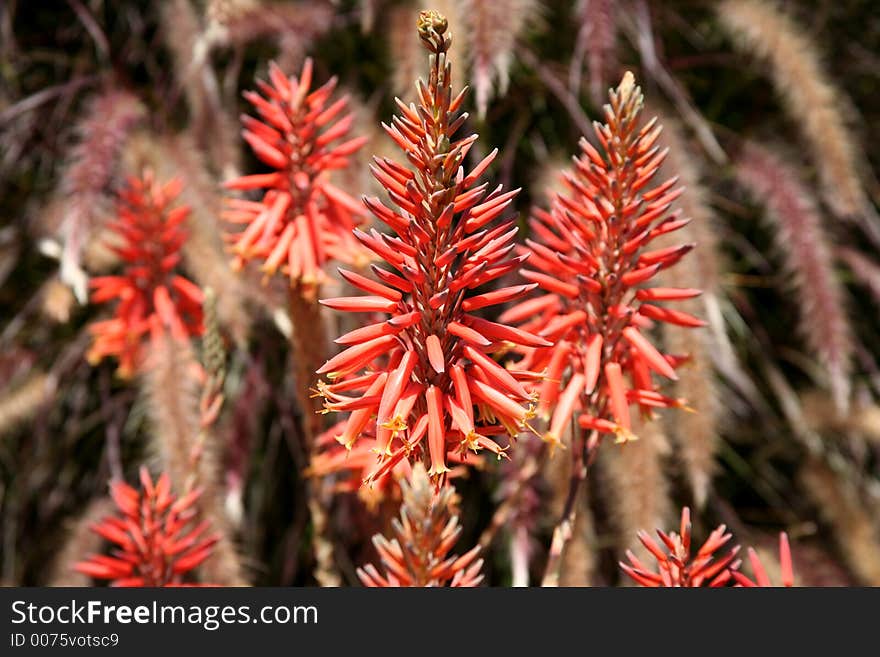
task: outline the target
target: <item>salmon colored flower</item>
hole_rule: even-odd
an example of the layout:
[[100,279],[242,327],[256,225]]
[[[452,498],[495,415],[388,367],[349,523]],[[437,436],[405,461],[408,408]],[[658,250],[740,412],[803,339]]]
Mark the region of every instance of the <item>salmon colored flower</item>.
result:
[[496,439],[499,432],[515,436],[533,415],[533,398],[522,382],[530,375],[508,371],[490,356],[514,346],[547,347],[550,343],[525,331],[481,318],[475,311],[520,297],[535,285],[516,285],[478,294],[474,290],[516,269],[526,257],[511,254],[517,229],[510,218],[495,227],[489,224],[504,214],[517,191],[503,192],[500,186],[492,191],[479,179],[494,158],[494,151],[467,173],[462,165],[477,136],[454,137],[467,116],[460,111],[465,92],[453,96],[450,65],[445,55],[451,42],[444,19],[432,11],[420,15],[420,36],[431,53],[429,83],[418,83],[419,107],[398,102],[401,114],[384,128],[406,155],[408,167],[386,158],[376,158],[373,171],[396,208],[390,208],[374,197],[363,201],[396,235],[356,231],[357,238],[391,268],[372,267],[376,280],[343,269],[342,276],[365,295],[322,300],[325,305],[341,311],[381,314],[389,317],[357,329],[335,340],[347,348],[317,370],[332,382],[318,386],[327,410],[351,413],[337,440],[351,448],[364,433],[375,435],[378,463],[370,480],[383,475],[402,459],[429,459],[431,476],[438,478],[448,472],[448,454],[487,449],[501,457],[505,449]]
[[101,303],[118,300],[112,319],[93,323],[90,328],[95,340],[88,354],[89,362],[96,363],[107,355],[119,358],[119,374],[126,377],[132,375],[141,364],[143,339],[148,334],[157,334],[167,330],[175,339],[184,340],[203,333],[202,316],[203,293],[197,285],[176,273],[181,257],[180,250],[187,236],[183,226],[189,211],[186,206],[171,207],[181,188],[179,180],[175,179],[161,185],[148,170],[141,179],[131,178],[120,196],[117,220],[109,226],[121,238],[121,244],[111,247],[124,263],[122,275],[95,277],[90,282],[92,303]]
[[347,97],[330,102],[338,80],[334,78],[312,91],[313,63],[307,58],[299,77],[287,77],[273,62],[269,68],[269,82],[257,81],[259,92],[248,91],[243,94],[254,107],[260,119],[243,115],[243,136],[258,159],[273,170],[268,173],[243,176],[225,183],[226,188],[236,190],[264,190],[260,201],[229,198],[223,219],[243,226],[242,231],[228,236],[234,256],[234,267],[240,268],[249,260],[262,260],[262,269],[268,276],[280,270],[290,278],[291,283],[313,290],[323,279],[322,266],[331,259],[349,263],[366,261],[366,253],[352,237],[352,230],[366,214],[361,204],[330,182],[330,172],[348,167],[350,156],[365,144],[365,137],[347,138],[355,117],[346,113]]
[[[355,493],[370,511],[376,511],[381,503],[400,498],[399,482],[411,476],[412,468],[409,460],[399,459],[393,466],[385,469],[383,474],[371,477],[376,469],[376,437],[366,429],[359,439],[349,450],[335,440],[345,429],[346,421],[341,421],[317,437],[316,450],[307,473],[316,477],[338,476],[334,484],[335,492]],[[450,479],[467,474],[464,464],[480,466],[481,460],[479,455],[468,455],[466,461],[460,453],[450,453],[449,458],[450,470],[446,475]],[[371,486],[362,486],[364,480],[370,480]]]
[[177,586],[183,584],[185,576],[196,568],[210,556],[218,536],[208,534],[208,521],[195,522],[196,510],[195,506],[201,491],[195,490],[178,499],[172,492],[168,476],[163,474],[154,483],[145,467],[140,469],[141,492],[123,482],[111,483],[111,495],[120,513],[92,526],[92,530],[116,546],[110,555],[94,555],[74,566],[76,571],[98,579],[110,580],[113,586],[133,587],[154,586]]
[[396,479],[408,477],[411,472],[410,463],[404,459],[400,461],[381,476],[375,479],[371,487],[361,486],[362,482],[375,469],[376,455],[373,449],[375,443],[371,436],[365,436],[348,450],[337,442],[336,437],[344,430],[346,422],[342,421],[335,424],[317,437],[315,451],[306,474],[316,477],[324,477],[335,476],[333,486],[335,492],[344,493],[355,492],[371,511],[375,511],[381,502],[394,497],[399,491]]
[[716,554],[732,537],[723,524],[715,529],[695,555],[691,556],[691,533],[690,510],[686,507],[682,510],[680,534],[672,533],[668,534],[658,529],[657,533],[662,543],[658,544],[644,531],[639,532],[638,538],[656,560],[656,571],[648,568],[630,551],[626,551],[630,564],[620,563],[621,569],[638,584],[645,587],[722,587],[730,582],[740,564],[736,557],[740,546],[735,546],[725,555],[719,558]]
[[[753,548],[748,548],[748,554],[755,580],[750,579],[743,573],[739,571],[731,572],[738,586],[747,587],[769,587],[773,586],[772,582],[757,553]],[[794,576],[791,552],[788,537],[785,532],[781,532],[779,538],[779,559],[781,575],[781,587],[794,587]]]
[[475,547],[462,556],[447,556],[461,533],[458,517],[453,513],[454,489],[446,484],[436,494],[422,464],[418,463],[413,468],[410,480],[401,482],[402,496],[400,519],[392,522],[395,537],[389,541],[380,534],[373,536],[373,542],[385,568],[384,576],[371,564],[357,570],[359,578],[367,587],[428,587],[448,585],[452,587],[476,587],[482,580],[481,571],[483,560],[477,558],[480,548]]
[[520,368],[543,372],[538,413],[550,423],[544,439],[556,444],[574,416],[583,429],[616,434],[620,441],[630,438],[630,406],[636,404],[645,412],[654,407],[681,407],[684,401],[665,396],[656,390],[654,375],[676,380],[675,370],[683,358],[662,353],[645,335],[657,321],[686,326],[703,326],[702,320],[665,306],[666,302],[695,297],[700,290],[658,287],[650,283],[657,273],[679,261],[694,245],[686,244],[659,248],[652,242],[683,227],[688,221],[669,209],[682,190],[676,187],[676,178],[656,185],[653,180],[666,154],[655,145],[661,129],[654,120],[640,126],[643,95],[628,72],[605,108],[605,125],[595,124],[598,149],[582,138],[581,153],[565,176],[566,192],[554,194],[550,211],[536,210],[531,220],[531,239],[526,241],[530,268],[521,271],[526,280],[540,287],[544,295],[521,302],[500,315],[500,322],[513,322],[553,343],[553,348],[526,349]]

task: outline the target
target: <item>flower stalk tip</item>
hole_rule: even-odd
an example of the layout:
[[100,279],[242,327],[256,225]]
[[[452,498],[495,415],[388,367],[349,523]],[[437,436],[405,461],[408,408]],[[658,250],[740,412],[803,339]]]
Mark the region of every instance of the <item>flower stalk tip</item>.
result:
[[448,22],[445,16],[434,10],[426,10],[420,12],[417,19],[417,27],[419,36],[423,43],[431,52],[436,53],[447,51],[451,45],[451,34],[446,34],[448,27]]

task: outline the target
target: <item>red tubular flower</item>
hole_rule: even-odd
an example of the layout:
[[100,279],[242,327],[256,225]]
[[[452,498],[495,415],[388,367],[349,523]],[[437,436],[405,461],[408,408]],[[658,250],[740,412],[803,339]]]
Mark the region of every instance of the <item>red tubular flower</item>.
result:
[[329,102],[337,83],[336,77],[311,92],[313,66],[311,59],[306,59],[300,77],[288,77],[272,62],[269,69],[269,82],[256,81],[261,94],[250,90],[244,94],[261,118],[243,116],[243,136],[259,159],[274,170],[269,173],[243,176],[225,183],[228,189],[242,190],[265,189],[262,200],[226,199],[225,220],[245,226],[241,232],[227,236],[235,255],[234,266],[240,269],[249,259],[263,260],[262,270],[269,276],[280,269],[289,276],[291,282],[313,290],[323,278],[322,266],[330,259],[351,263],[366,260],[365,252],[352,237],[352,231],[366,213],[360,203],[329,182],[330,172],[348,167],[348,157],[364,145],[366,137],[347,139],[354,117],[345,113],[347,98]]
[[119,300],[112,319],[93,323],[90,329],[96,339],[87,357],[94,364],[109,354],[119,359],[119,374],[127,377],[135,372],[140,363],[144,334],[168,330],[174,338],[184,340],[203,332],[202,317],[203,294],[198,286],[175,272],[181,258],[180,250],[187,236],[183,226],[188,214],[187,206],[170,207],[180,192],[180,181],[175,179],[160,185],[148,170],[141,179],[131,178],[126,189],[121,193],[117,220],[109,225],[121,237],[121,245],[111,247],[125,263],[123,275],[96,277],[90,281],[92,303],[103,303],[115,299]]
[[[754,581],[738,570],[731,573],[739,587],[769,587],[773,585],[757,553],[753,548],[748,548],[748,554],[754,576]],[[781,532],[779,538],[779,558],[781,574],[781,587],[794,587],[794,576],[791,552],[788,537],[785,532]]]
[[357,570],[359,578],[367,587],[430,587],[434,586],[475,587],[482,581],[481,568],[484,560],[478,559],[479,545],[462,556],[447,556],[461,533],[458,517],[451,512],[455,494],[452,486],[444,485],[436,495],[422,464],[414,465],[410,482],[401,481],[402,499],[400,518],[392,521],[395,538],[389,541],[379,534],[374,536],[373,542],[385,567],[384,576],[371,564]]
[[512,219],[492,228],[486,226],[504,213],[517,191],[503,193],[500,186],[491,192],[478,180],[495,156],[494,151],[467,174],[461,166],[477,135],[457,139],[453,136],[467,116],[460,112],[464,92],[452,95],[451,68],[445,54],[451,42],[445,19],[435,12],[421,12],[419,24],[420,37],[431,53],[429,82],[418,84],[419,107],[398,102],[401,113],[385,130],[406,154],[410,167],[377,157],[373,171],[398,209],[387,208],[377,197],[363,200],[377,217],[395,231],[396,236],[356,231],[358,239],[394,269],[373,268],[377,281],[343,270],[343,277],[367,295],[323,300],[323,304],[341,311],[383,313],[391,318],[358,329],[336,340],[348,347],[318,370],[332,381],[318,384],[328,410],[352,412],[338,440],[349,448],[366,432],[375,436],[379,462],[373,477],[382,475],[403,458],[430,459],[430,476],[439,477],[446,474],[448,453],[487,450],[502,456],[503,448],[489,436],[506,431],[514,437],[532,416],[532,397],[521,382],[527,375],[509,372],[488,355],[516,345],[537,347],[551,344],[527,332],[480,318],[473,311],[517,298],[535,286],[524,284],[475,295],[472,290],[517,268],[526,256],[511,256],[516,228]]
[[581,142],[582,155],[574,160],[574,168],[565,174],[567,192],[554,195],[551,211],[536,210],[531,220],[532,239],[527,240],[531,269],[522,269],[522,275],[546,293],[542,296],[524,301],[502,314],[500,322],[522,322],[521,327],[553,342],[552,349],[527,349],[520,367],[545,373],[538,413],[551,422],[545,440],[558,443],[562,429],[576,415],[582,428],[617,435],[620,441],[631,437],[629,407],[637,403],[645,412],[654,407],[682,406],[684,401],[664,396],[655,390],[653,373],[672,379],[682,358],[661,353],[643,334],[656,320],[686,326],[702,326],[702,320],[658,304],[699,295],[700,290],[651,287],[650,280],[661,270],[676,264],[694,245],[652,248],[653,240],[687,224],[668,208],[681,192],[674,179],[652,186],[652,181],[665,156],[655,145],[661,129],[654,120],[639,128],[643,96],[628,72],[605,108],[606,125],[595,124],[599,151],[584,138]]
[[371,447],[373,440],[361,440],[350,448],[346,449],[336,441],[336,437],[345,429],[345,420],[336,424],[318,436],[316,442],[316,449],[307,472],[310,476],[321,477],[341,475],[334,480],[334,491],[347,493],[356,492],[358,496],[371,511],[375,511],[381,502],[393,496],[399,491],[395,480],[409,476],[411,469],[408,461],[401,460],[381,476],[375,479],[371,487],[361,486],[362,482],[375,468],[376,456]]
[[733,537],[723,524],[715,529],[696,555],[691,556],[691,525],[689,508],[685,507],[682,512],[680,534],[673,533],[667,534],[658,529],[657,533],[663,545],[659,545],[644,531],[639,532],[639,539],[657,561],[657,571],[652,571],[630,551],[626,553],[631,565],[620,563],[621,569],[638,584],[645,587],[720,587],[729,583],[740,563],[736,558],[740,546],[735,546],[725,555],[717,559],[715,554]]
[[146,468],[141,468],[140,477],[142,488],[140,492],[123,482],[111,483],[111,495],[120,512],[120,516],[111,516],[92,526],[93,531],[117,546],[111,555],[94,555],[76,565],[74,570],[98,579],[110,580],[113,586],[141,587],[146,586],[181,586],[184,577],[207,559],[218,539],[217,535],[207,535],[208,521],[194,523],[200,490],[195,490],[180,498],[171,493],[169,477],[163,473],[154,484]]

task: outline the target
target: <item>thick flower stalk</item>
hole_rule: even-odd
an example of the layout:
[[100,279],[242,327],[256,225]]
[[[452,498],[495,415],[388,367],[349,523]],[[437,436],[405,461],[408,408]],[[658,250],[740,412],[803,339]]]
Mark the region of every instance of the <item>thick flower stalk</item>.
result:
[[273,62],[269,68],[269,82],[256,81],[260,92],[248,91],[243,94],[261,118],[243,116],[243,136],[259,160],[271,168],[272,172],[243,176],[227,182],[226,188],[236,190],[263,190],[262,200],[228,199],[224,219],[243,226],[240,232],[228,235],[236,269],[252,259],[262,261],[262,270],[268,276],[280,271],[288,276],[292,286],[301,286],[306,296],[314,296],[316,287],[324,278],[322,268],[331,259],[349,263],[366,261],[366,253],[352,237],[352,231],[366,214],[361,204],[329,181],[331,172],[348,167],[349,159],[367,140],[363,137],[347,138],[355,117],[345,113],[348,101],[344,96],[330,103],[337,81],[335,77],[312,91],[313,61],[307,58],[299,77],[288,77]]
[[395,518],[392,522],[394,538],[388,540],[380,534],[374,535],[373,542],[385,568],[384,576],[373,564],[357,570],[359,578],[367,587],[432,587],[436,586],[475,587],[482,581],[481,568],[484,560],[477,558],[480,548],[475,547],[462,556],[448,555],[461,533],[458,517],[454,514],[455,492],[451,486],[445,485],[436,493],[423,466],[419,463],[414,466],[410,481],[401,481],[402,501],[399,520]]
[[88,355],[90,362],[96,363],[106,356],[116,356],[119,361],[118,373],[125,377],[131,376],[142,363],[144,338],[149,334],[158,336],[167,330],[174,339],[183,340],[203,332],[202,315],[203,293],[197,285],[175,272],[181,259],[181,248],[187,236],[183,226],[188,214],[187,206],[171,207],[180,192],[180,182],[175,179],[161,185],[148,170],[142,178],[131,178],[126,189],[120,195],[117,220],[109,226],[119,236],[121,244],[111,247],[125,264],[121,275],[92,278],[90,282],[92,303],[103,303],[118,299],[112,319],[93,323],[90,329],[95,339]]
[[740,564],[736,557],[740,546],[734,547],[721,557],[716,554],[732,537],[723,524],[716,528],[695,555],[691,555],[691,524],[689,507],[682,510],[680,533],[672,532],[668,534],[658,529],[657,533],[662,543],[658,544],[643,530],[637,536],[656,561],[656,570],[652,570],[638,559],[631,551],[626,551],[630,564],[620,563],[621,569],[638,584],[645,587],[718,587],[728,585]]
[[387,263],[390,268],[372,267],[377,280],[343,270],[343,277],[367,295],[328,299],[321,302],[336,310],[387,314],[391,317],[352,331],[335,341],[348,347],[317,370],[331,381],[318,384],[327,410],[352,412],[338,440],[349,448],[364,434],[374,435],[379,464],[368,480],[382,475],[404,458],[430,460],[429,474],[437,479],[448,472],[448,454],[487,449],[501,456],[505,449],[492,437],[499,434],[517,435],[533,415],[533,397],[522,382],[530,375],[508,371],[489,355],[515,346],[546,347],[551,343],[521,330],[480,318],[475,311],[520,297],[535,285],[518,285],[476,294],[474,290],[516,269],[527,256],[511,254],[516,228],[512,219],[490,228],[490,223],[504,213],[518,190],[503,193],[500,186],[491,192],[478,181],[495,156],[495,151],[466,173],[462,165],[477,136],[454,137],[468,116],[460,111],[465,91],[453,96],[450,64],[445,56],[451,42],[445,19],[434,11],[420,13],[419,34],[430,53],[429,81],[417,83],[419,107],[398,102],[401,113],[385,130],[405,153],[409,167],[385,158],[376,158],[373,173],[385,188],[396,209],[389,208],[376,197],[363,200],[373,213],[395,232],[396,236],[356,231],[359,240]]
[[676,188],[676,178],[654,185],[653,180],[666,154],[655,145],[661,130],[655,120],[640,125],[643,95],[628,72],[617,89],[610,92],[610,104],[605,106],[606,124],[595,126],[599,150],[582,138],[581,153],[565,176],[567,192],[555,194],[550,211],[536,210],[531,221],[532,239],[527,240],[531,268],[522,270],[523,277],[541,287],[545,295],[524,301],[502,314],[500,322],[522,322],[520,327],[553,342],[553,348],[528,350],[519,368],[546,373],[540,388],[539,414],[550,422],[545,441],[558,443],[566,426],[575,416],[583,430],[616,435],[620,442],[631,438],[630,406],[636,404],[646,413],[653,407],[681,407],[684,401],[663,395],[656,387],[653,374],[676,380],[675,369],[683,357],[661,353],[645,335],[656,321],[685,326],[703,326],[701,319],[665,306],[665,302],[695,297],[700,290],[651,286],[651,280],[660,270],[673,266],[694,246],[690,244],[651,249],[652,240],[683,227],[688,221],[668,209],[682,190]]
[[112,585],[133,587],[156,586],[178,586],[184,583],[184,578],[210,556],[218,537],[208,533],[209,526],[206,521],[196,523],[197,510],[195,505],[200,495],[200,490],[194,490],[179,499],[172,493],[169,477],[164,473],[154,483],[146,468],[141,468],[140,475],[142,490],[138,491],[124,482],[118,481],[111,484],[111,496],[119,511],[119,515],[111,516],[92,526],[92,530],[116,546],[111,555],[93,555],[74,566],[77,571],[98,579],[110,580]]

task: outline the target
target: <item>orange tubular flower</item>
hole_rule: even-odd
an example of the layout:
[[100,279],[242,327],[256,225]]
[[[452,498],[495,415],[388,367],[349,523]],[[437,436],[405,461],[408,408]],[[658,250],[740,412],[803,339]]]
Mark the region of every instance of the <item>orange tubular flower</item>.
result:
[[391,318],[358,329],[336,340],[348,347],[318,370],[332,381],[319,384],[327,410],[352,412],[338,440],[349,448],[366,432],[375,436],[379,462],[371,478],[381,476],[403,458],[430,458],[429,474],[438,479],[447,472],[447,453],[488,450],[502,456],[503,448],[490,436],[501,432],[516,435],[533,415],[532,398],[522,382],[529,375],[509,372],[488,355],[516,345],[527,347],[551,346],[549,342],[530,333],[478,317],[473,311],[517,298],[535,286],[519,285],[474,295],[472,290],[517,268],[526,256],[511,256],[516,228],[512,219],[490,229],[489,223],[504,213],[517,191],[502,193],[501,186],[487,194],[487,184],[477,182],[494,157],[494,151],[467,174],[461,166],[477,135],[456,139],[452,137],[467,117],[460,110],[464,94],[452,95],[451,68],[445,56],[451,42],[445,19],[435,12],[421,12],[419,24],[420,37],[431,53],[429,82],[418,84],[419,107],[398,102],[402,114],[384,128],[406,154],[410,168],[384,158],[375,160],[374,173],[398,209],[389,209],[377,198],[363,200],[377,217],[395,231],[396,236],[356,231],[358,239],[394,269],[372,268],[379,282],[345,270],[342,276],[367,295],[322,300],[325,305],[341,311],[387,313]]
[[452,486],[444,485],[436,495],[423,466],[419,463],[415,465],[409,482],[401,481],[402,499],[400,518],[392,521],[395,538],[389,541],[379,534],[374,536],[373,541],[387,572],[384,576],[371,564],[357,570],[359,578],[367,587],[431,587],[448,585],[452,587],[475,587],[484,579],[480,572],[484,560],[478,559],[479,545],[462,556],[447,556],[461,533],[458,517],[451,512],[455,494]]
[[300,284],[313,291],[323,278],[322,266],[330,259],[351,263],[366,261],[366,253],[352,237],[352,231],[366,213],[360,203],[329,182],[330,172],[348,167],[348,157],[364,145],[366,137],[346,139],[353,123],[353,115],[342,115],[347,105],[347,97],[328,103],[337,83],[336,77],[311,92],[313,64],[308,58],[299,77],[288,77],[273,63],[269,65],[269,83],[257,80],[262,95],[250,90],[243,95],[255,108],[262,120],[243,115],[243,136],[259,159],[274,170],[269,173],[243,176],[225,183],[225,188],[237,190],[266,190],[261,200],[228,199],[224,219],[245,226],[241,232],[227,236],[235,255],[234,266],[240,269],[249,259],[263,260],[262,269],[268,276],[280,270],[288,275],[292,284]]
[[169,208],[180,192],[180,182],[175,179],[161,186],[148,170],[142,179],[132,178],[121,194],[117,220],[109,226],[121,237],[122,245],[111,247],[125,263],[123,275],[96,277],[90,281],[92,303],[103,303],[115,299],[119,300],[112,319],[93,323],[90,329],[95,337],[94,344],[88,354],[89,362],[96,363],[107,355],[119,358],[119,375],[127,377],[134,373],[141,362],[143,337],[148,333],[155,335],[167,329],[175,339],[185,340],[203,332],[202,317],[203,294],[198,286],[174,272],[181,258],[180,250],[187,236],[182,226],[188,216],[188,207]]
[[215,535],[205,535],[209,525],[206,520],[194,525],[195,507],[200,491],[196,490],[178,499],[171,493],[169,477],[163,473],[154,484],[146,468],[141,468],[140,477],[142,488],[141,493],[123,482],[111,483],[111,496],[122,515],[108,517],[91,527],[93,531],[117,546],[112,556],[94,555],[75,565],[75,570],[98,579],[111,580],[112,586],[133,587],[156,586],[180,586],[185,576],[208,558],[217,539]]
[[658,529],[657,533],[663,544],[659,545],[644,531],[639,532],[639,539],[657,561],[657,572],[652,571],[639,560],[630,550],[626,553],[631,565],[620,563],[621,569],[638,584],[645,587],[722,587],[730,582],[740,564],[736,557],[740,546],[735,546],[724,556],[717,560],[715,555],[732,537],[723,524],[714,530],[695,556],[691,557],[691,533],[690,510],[686,506],[682,512],[680,534],[666,533]]
[[410,463],[403,459],[383,475],[375,479],[371,487],[361,486],[363,481],[375,468],[376,456],[371,447],[372,440],[360,440],[348,450],[337,442],[336,437],[344,431],[346,422],[342,421],[337,423],[317,437],[315,453],[312,458],[307,474],[317,477],[326,477],[332,475],[341,475],[334,480],[334,491],[347,493],[356,492],[369,510],[375,511],[380,503],[395,496],[398,491],[396,480],[408,476],[411,472]]
[[[740,571],[731,572],[738,586],[747,587],[769,587],[773,585],[757,553],[753,548],[748,548],[748,554],[755,580],[750,579]],[[779,538],[779,558],[781,574],[781,587],[794,587],[794,576],[791,552],[787,533],[781,532]]]
[[691,244],[662,248],[650,248],[654,239],[683,227],[687,222],[668,209],[683,190],[675,188],[675,178],[658,185],[650,185],[665,156],[655,145],[661,129],[654,120],[638,127],[644,97],[628,72],[605,108],[606,125],[595,124],[599,151],[584,138],[581,142],[582,155],[574,160],[574,168],[564,175],[568,192],[554,195],[551,211],[536,210],[531,220],[532,239],[527,240],[531,269],[522,270],[523,277],[544,289],[545,295],[522,302],[502,314],[500,322],[515,322],[553,343],[552,349],[527,349],[520,367],[545,373],[538,413],[551,422],[545,440],[558,443],[563,428],[576,416],[582,429],[616,434],[620,442],[631,437],[629,406],[637,403],[645,412],[654,407],[682,406],[684,401],[667,397],[655,390],[652,372],[673,380],[681,358],[661,353],[643,334],[656,320],[686,326],[702,326],[702,320],[658,304],[697,296],[700,290],[652,287],[648,283],[660,270],[672,266],[692,248]]

